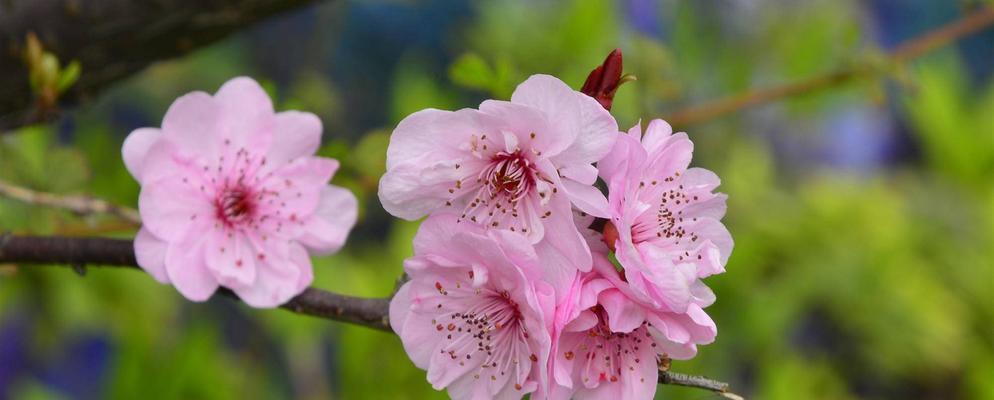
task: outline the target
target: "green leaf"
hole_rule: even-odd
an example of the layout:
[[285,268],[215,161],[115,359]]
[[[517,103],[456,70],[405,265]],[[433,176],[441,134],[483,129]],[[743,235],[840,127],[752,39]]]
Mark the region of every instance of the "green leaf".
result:
[[467,87],[476,89],[491,90],[498,79],[494,71],[481,56],[475,53],[465,53],[456,60],[451,66],[449,70],[450,79],[457,84]]
[[79,78],[81,71],[81,65],[77,60],[73,60],[60,72],[56,87],[57,92],[61,94],[75,83]]

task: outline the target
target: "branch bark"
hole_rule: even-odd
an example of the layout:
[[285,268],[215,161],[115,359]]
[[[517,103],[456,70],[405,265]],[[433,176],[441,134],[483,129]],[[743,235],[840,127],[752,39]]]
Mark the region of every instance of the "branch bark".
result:
[[[785,98],[800,95],[862,79],[869,79],[885,73],[886,69],[868,62],[862,64],[774,87],[754,89],[703,104],[680,109],[670,114],[667,120],[672,126],[680,128]],[[900,65],[911,61],[962,38],[981,31],[994,24],[994,8],[984,7],[965,17],[902,43],[888,55],[887,61],[892,65]]]
[[27,34],[32,31],[39,37],[45,50],[56,55],[63,64],[75,59],[81,63],[83,72],[77,83],[59,98],[59,106],[72,105],[93,95],[110,84],[132,75],[155,61],[176,57],[213,42],[270,16],[311,3],[316,0],[85,0],[0,0],[0,121],[0,133],[23,125],[53,119],[55,114],[39,110],[29,84],[29,74],[22,56]]
[[[32,236],[5,235],[0,235],[0,264],[9,263],[21,265],[42,265],[71,266],[78,274],[85,275],[87,266],[114,267],[138,269],[131,240],[87,237]],[[389,298],[366,298],[343,295],[311,287],[279,307],[300,314],[360,325],[392,333],[389,323]],[[742,399],[728,391],[728,384],[700,376],[687,375],[668,371],[660,371],[659,383],[692,387],[711,391],[732,399]],[[226,289],[219,289],[218,294],[238,299],[234,293]]]
[[[85,274],[87,266],[139,268],[134,254],[133,241],[124,239],[83,237],[35,236],[20,236],[6,235],[0,237],[0,263],[55,265],[71,265],[78,273]],[[315,288],[309,288],[280,307],[298,313],[333,320],[357,324],[384,331],[391,331],[388,320],[389,298],[363,298],[338,294]],[[221,289],[219,293],[233,298],[237,298],[232,291]]]

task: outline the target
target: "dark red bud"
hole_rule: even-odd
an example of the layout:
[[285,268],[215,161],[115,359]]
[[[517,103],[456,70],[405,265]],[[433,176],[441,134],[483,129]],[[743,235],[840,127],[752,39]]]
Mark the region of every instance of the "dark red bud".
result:
[[614,49],[606,58],[603,63],[592,71],[588,76],[580,91],[585,94],[594,98],[607,110],[611,109],[615,92],[622,83],[622,54],[620,49]]

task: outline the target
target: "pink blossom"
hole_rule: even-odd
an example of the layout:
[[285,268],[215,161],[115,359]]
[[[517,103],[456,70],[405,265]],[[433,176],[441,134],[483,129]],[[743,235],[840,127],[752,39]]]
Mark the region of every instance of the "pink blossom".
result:
[[572,222],[571,205],[593,215],[607,217],[607,202],[603,194],[593,186],[598,174],[592,164],[607,154],[617,136],[617,125],[613,117],[592,98],[572,89],[556,78],[545,75],[534,75],[517,87],[510,101],[486,100],[479,108],[448,111],[429,109],[417,112],[402,120],[392,134],[387,156],[387,172],[380,181],[379,196],[385,210],[398,217],[410,220],[444,209],[456,213],[462,220],[477,223],[488,229],[502,229],[525,235],[535,244],[547,238],[541,246],[566,264],[588,270],[591,262],[589,252]]
[[672,129],[666,122],[658,119],[650,122],[644,136],[640,135],[640,127],[636,126],[620,137],[609,154],[598,163],[600,175],[609,185],[609,201],[612,214],[604,233],[624,270],[626,280],[639,296],[656,306],[680,313],[688,311],[690,303],[703,307],[714,302],[714,295],[699,279],[722,272],[733,247],[732,237],[720,221],[725,212],[726,195],[712,192],[721,182],[713,172],[699,168],[688,168],[693,153],[693,145],[685,133],[672,134]]
[[321,122],[314,114],[291,111],[275,113],[268,95],[253,79],[241,77],[226,82],[214,96],[197,91],[178,98],[168,109],[160,128],[140,128],[129,134],[122,151],[127,169],[142,186],[139,203],[143,225],[134,242],[138,264],[160,282],[173,284],[188,300],[204,301],[221,285],[233,290],[244,302],[256,307],[275,307],[303,291],[313,279],[309,255],[335,252],[343,245],[357,215],[357,200],[348,190],[327,184],[339,166],[337,160],[314,157],[321,140]]
[[415,256],[406,260],[403,266],[411,278],[395,295],[390,306],[390,321],[415,365],[427,371],[427,379],[436,390],[447,388],[450,396],[456,399],[518,398],[546,385],[552,319],[554,304],[552,288],[540,279],[539,261],[530,243],[523,236],[503,230],[485,230],[482,226],[457,222],[458,215],[439,213],[431,216],[422,224],[414,240]]
[[657,362],[660,355],[677,359],[690,359],[696,354],[696,345],[713,342],[716,334],[716,327],[708,315],[697,304],[690,304],[685,313],[669,312],[640,301],[602,253],[594,257],[594,271],[577,276],[568,296],[557,306],[554,333],[554,344],[550,364],[551,383],[548,392],[548,399],[623,399],[628,400],[653,399],[658,378]]

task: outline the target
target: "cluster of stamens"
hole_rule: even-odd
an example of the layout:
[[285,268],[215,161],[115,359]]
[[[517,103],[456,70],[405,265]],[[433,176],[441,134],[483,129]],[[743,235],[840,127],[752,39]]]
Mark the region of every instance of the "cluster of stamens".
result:
[[[526,341],[530,336],[523,322],[520,308],[507,291],[487,288],[483,289],[473,289],[470,285],[457,282],[454,290],[446,289],[439,281],[434,286],[440,295],[453,296],[453,300],[467,306],[465,310],[442,313],[430,322],[439,334],[445,335],[447,342],[440,350],[440,354],[447,354],[452,361],[462,366],[478,357],[484,358],[478,371],[473,374],[475,379],[488,378],[494,381],[510,372],[508,368],[514,368],[515,372],[519,372],[524,368],[516,358],[522,346],[527,346]],[[532,363],[539,361],[536,354],[531,354],[529,358]],[[523,382],[515,382],[515,389],[521,390]],[[517,381],[522,374],[515,373],[511,376]],[[439,303],[436,308],[442,310],[444,305]]]
[[[233,237],[234,231],[245,229],[257,231],[264,230],[260,237],[263,241],[268,240],[270,232],[278,234],[283,231],[283,222],[296,223],[303,223],[295,213],[284,211],[287,207],[287,199],[293,196],[302,197],[303,193],[293,180],[287,179],[279,183],[272,182],[274,172],[260,173],[267,163],[265,156],[251,154],[245,148],[233,152],[234,158],[227,158],[223,155],[219,156],[214,167],[203,166],[203,179],[182,178],[183,183],[191,185],[199,184],[199,191],[212,201],[214,228],[226,230],[229,238]],[[225,140],[223,154],[232,154],[228,149],[231,144],[230,140]],[[260,229],[262,224],[272,222],[266,229]],[[194,213],[189,219],[194,220],[201,216]],[[257,255],[260,260],[265,259],[265,253]],[[241,260],[236,260],[236,266],[241,266]],[[220,252],[228,250],[221,246]]]
[[675,172],[673,176],[664,178],[662,182],[655,180],[647,182],[643,181],[639,183],[639,190],[652,186],[665,185],[671,186],[659,194],[655,217],[655,224],[650,224],[643,221],[636,222],[632,229],[632,237],[636,243],[654,240],[661,238],[674,240],[675,245],[688,236],[693,243],[699,239],[696,233],[688,231],[683,225],[684,220],[683,208],[700,199],[697,195],[687,195],[683,184],[673,184],[680,176],[680,172]]
[[[586,332],[587,338],[576,350],[581,353],[578,354],[572,350],[565,351],[563,355],[567,360],[572,360],[579,354],[586,363],[601,363],[600,373],[597,378],[601,381],[617,382],[624,369],[634,373],[637,364],[644,362],[651,362],[655,363],[656,359],[648,360],[642,360],[637,356],[640,346],[644,346],[646,341],[653,349],[657,346],[650,334],[645,322],[638,328],[628,333],[612,332],[607,325],[606,314],[600,306],[595,306],[594,311],[600,319],[598,324]],[[588,382],[590,378],[584,376],[584,382]],[[640,377],[643,383],[646,377]]]
[[[540,156],[541,152],[534,149],[529,153],[519,148],[501,151],[488,147],[485,134],[478,138],[474,136],[470,144],[474,156],[487,160],[486,166],[474,176],[470,175],[456,181],[448,190],[451,199],[445,203],[448,207],[465,200],[465,207],[459,220],[468,220],[492,228],[500,228],[527,234],[533,228],[528,224],[532,212],[537,219],[544,219],[551,216],[551,212],[544,207],[552,195],[559,192],[550,178],[545,176],[536,168],[532,156]],[[538,194],[538,199],[529,205],[525,205],[526,199],[533,194]],[[454,168],[458,170],[462,166],[456,163]],[[530,136],[533,140],[537,135],[531,132]]]

